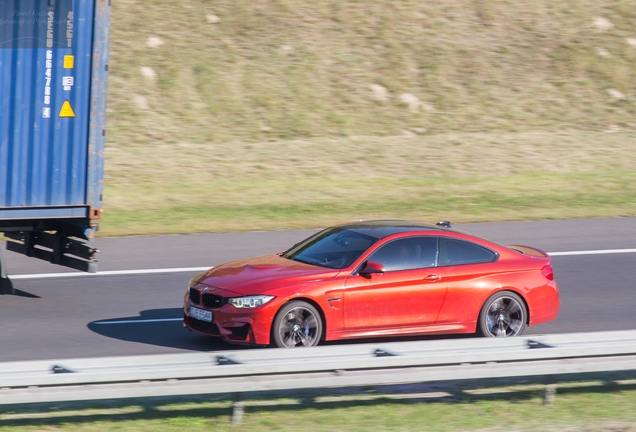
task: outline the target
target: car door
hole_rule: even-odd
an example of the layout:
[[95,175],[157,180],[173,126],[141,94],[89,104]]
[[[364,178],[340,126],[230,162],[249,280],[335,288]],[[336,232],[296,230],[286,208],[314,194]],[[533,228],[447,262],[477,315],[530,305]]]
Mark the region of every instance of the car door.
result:
[[364,276],[355,273],[347,278],[344,294],[344,320],[345,330],[351,331],[403,327],[417,327],[433,324],[446,295],[447,285],[445,272],[437,267],[438,247],[439,239],[435,236],[418,236],[394,240],[379,247],[368,259],[381,263],[385,272]]
[[452,238],[440,238],[439,266],[446,272],[448,283],[448,289],[446,299],[437,319],[437,324],[464,323],[475,321],[487,294],[498,288],[500,283],[499,268],[497,264],[498,254],[490,249],[469,241]]

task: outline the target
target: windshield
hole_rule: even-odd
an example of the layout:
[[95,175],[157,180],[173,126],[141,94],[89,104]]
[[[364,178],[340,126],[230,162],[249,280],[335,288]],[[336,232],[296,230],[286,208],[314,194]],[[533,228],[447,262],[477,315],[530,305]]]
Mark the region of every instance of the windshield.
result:
[[329,268],[340,269],[348,267],[367,250],[373,244],[379,239],[370,236],[341,228],[330,228],[316,234],[291,248],[281,256],[296,261]]

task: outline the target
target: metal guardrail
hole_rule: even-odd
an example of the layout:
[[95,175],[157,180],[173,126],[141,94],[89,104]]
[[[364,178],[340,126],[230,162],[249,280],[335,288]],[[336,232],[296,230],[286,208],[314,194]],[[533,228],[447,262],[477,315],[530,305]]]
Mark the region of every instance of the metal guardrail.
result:
[[[293,389],[400,384],[453,380],[535,376],[636,370],[636,330],[628,331],[547,335],[500,339],[471,338],[444,340],[327,346],[303,349],[257,349],[204,353],[8,362],[0,362],[0,405],[28,403],[225,393],[236,393]],[[547,386],[546,400],[554,394],[554,383]],[[234,409],[242,409],[239,402]]]

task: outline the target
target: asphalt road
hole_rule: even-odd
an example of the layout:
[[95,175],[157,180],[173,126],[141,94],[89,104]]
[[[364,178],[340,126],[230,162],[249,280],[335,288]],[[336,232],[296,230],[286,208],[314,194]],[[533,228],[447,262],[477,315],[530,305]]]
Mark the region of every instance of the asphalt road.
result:
[[[237,349],[220,341],[184,330],[180,322],[181,305],[188,280],[197,271],[170,271],[146,274],[133,273],[71,276],[74,271],[4,251],[8,272],[12,277],[16,295],[0,295],[0,361],[150,354]],[[576,252],[569,255],[557,255],[552,259],[556,278],[561,290],[562,307],[557,321],[527,329],[525,334],[531,334],[636,329],[636,253],[602,253],[580,254],[581,251],[636,249],[636,218],[471,224],[455,227],[504,244],[527,244],[552,252]],[[207,267],[233,259],[281,251],[316,231],[262,232],[98,239],[95,243],[100,250],[100,272]],[[64,277],[36,277],[27,275],[58,273]]]

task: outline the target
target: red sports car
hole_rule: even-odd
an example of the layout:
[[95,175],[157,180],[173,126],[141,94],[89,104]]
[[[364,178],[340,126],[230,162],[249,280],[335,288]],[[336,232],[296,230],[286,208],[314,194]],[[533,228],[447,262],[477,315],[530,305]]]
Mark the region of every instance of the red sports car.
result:
[[490,337],[511,337],[521,334],[525,327],[556,319],[560,305],[558,286],[554,280],[550,257],[541,250],[525,246],[504,246],[452,229],[447,221],[435,225],[403,220],[369,220],[338,225],[321,231],[281,253],[226,263],[202,273],[191,280],[184,300],[184,324],[187,328],[232,342],[283,347],[313,346],[324,340],[386,336],[463,333],[477,333]]

